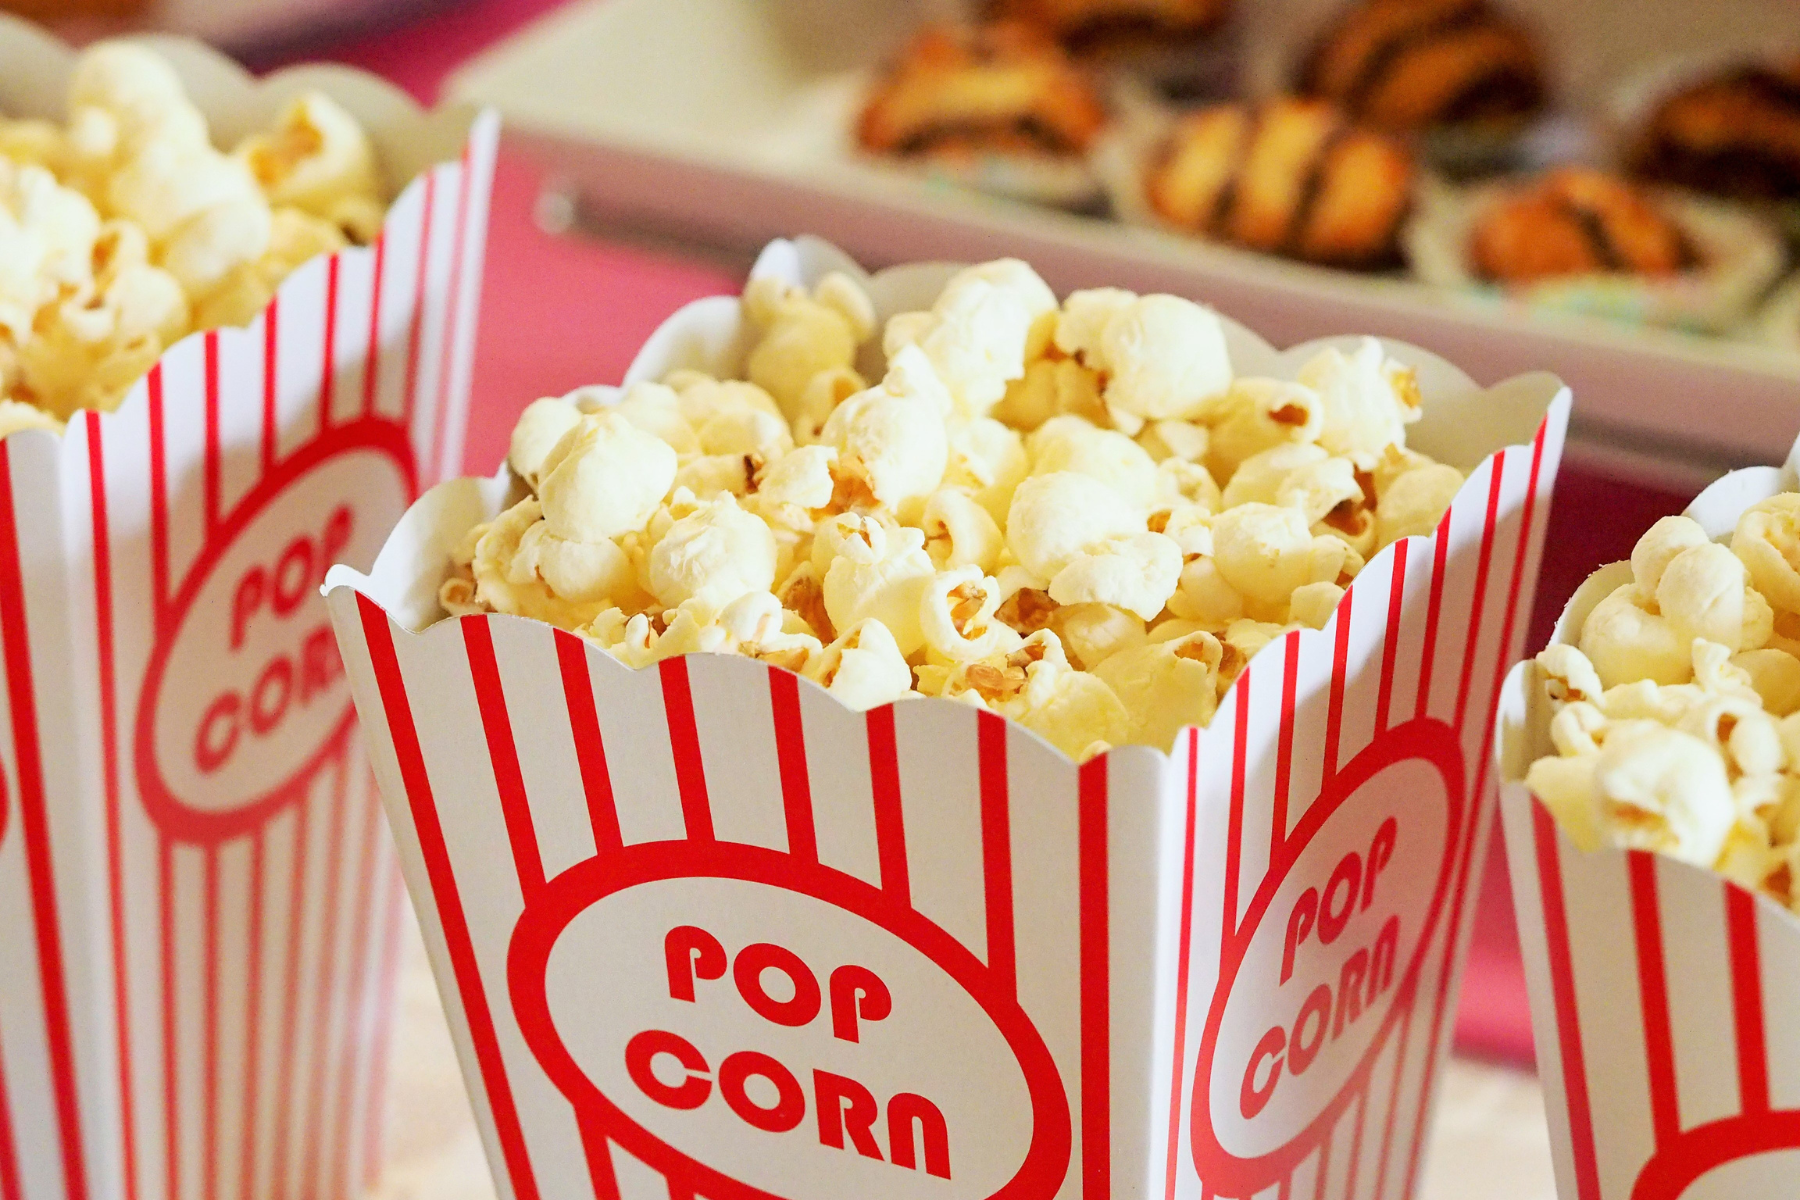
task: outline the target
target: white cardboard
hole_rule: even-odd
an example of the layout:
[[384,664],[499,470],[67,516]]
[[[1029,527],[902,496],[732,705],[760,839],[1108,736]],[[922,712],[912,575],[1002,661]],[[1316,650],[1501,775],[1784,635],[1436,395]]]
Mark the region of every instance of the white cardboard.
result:
[[[378,243],[306,264],[248,328],[196,333],[170,349],[115,413],[79,413],[63,435],[26,430],[0,442],[0,1043],[0,1196],[8,1200],[150,1200],[353,1195],[377,1166],[397,880],[323,605],[311,595],[327,564],[347,556],[367,562],[412,497],[460,463],[496,130],[494,119],[457,108],[426,114],[385,83],[341,68],[295,68],[260,82],[196,42],[150,39],[172,61],[223,142],[266,122],[297,88],[322,87],[370,128],[394,199]],[[0,16],[0,111],[58,116],[74,52],[26,23]]]
[[[1783,1200],[1794,1195],[1800,1156],[1800,1039],[1787,1019],[1800,1005],[1800,922],[1778,905],[1706,870],[1644,851],[1578,850],[1522,782],[1532,760],[1554,751],[1547,736],[1551,713],[1535,663],[1526,661],[1512,670],[1499,700],[1495,747],[1504,827],[1560,1196],[1570,1200]],[[1728,539],[1741,512],[1762,499],[1800,487],[1792,457],[1787,465],[1733,471],[1705,490],[1687,510],[1715,539]],[[1576,591],[1559,621],[1553,641],[1572,644],[1591,609],[1631,577],[1629,562],[1602,567]]]
[[[920,699],[853,714],[811,683],[744,658],[692,656],[635,673],[569,634],[509,616],[444,620],[430,596],[455,538],[510,497],[509,477],[442,484],[414,505],[368,576],[337,568],[326,585],[347,668],[502,1196],[1032,1197],[1397,1196],[1409,1195],[1453,1008],[1471,881],[1487,829],[1491,700],[1524,630],[1570,400],[1559,382],[1541,374],[1483,392],[1441,359],[1391,344],[1418,368],[1427,404],[1418,442],[1473,472],[1439,532],[1378,554],[1325,631],[1292,633],[1254,659],[1208,729],[1182,735],[1171,754],[1128,746],[1079,767],[1027,731],[953,702]],[[740,367],[746,336],[732,298],[691,305],[657,332],[626,379],[656,377],[675,366]],[[855,265],[827,245],[805,240],[771,245],[756,270],[801,283]],[[914,265],[869,281],[883,315],[931,299],[952,268]],[[1311,347],[1278,353],[1235,324],[1227,334],[1238,370],[1291,373]],[[1295,969],[1280,980],[1291,919]]]

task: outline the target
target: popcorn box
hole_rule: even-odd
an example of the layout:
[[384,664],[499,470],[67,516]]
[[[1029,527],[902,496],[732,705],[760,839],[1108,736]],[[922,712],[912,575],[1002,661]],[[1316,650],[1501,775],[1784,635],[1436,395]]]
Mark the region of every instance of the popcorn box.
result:
[[[1545,1088],[1559,1194],[1572,1200],[1652,1200],[1658,1198],[1765,1200],[1792,1196],[1800,1153],[1800,1040],[1782,1018],[1800,1004],[1800,923],[1780,906],[1708,870],[1645,851],[1580,851],[1523,783],[1529,763],[1549,752],[1549,708],[1535,663],[1527,660],[1510,673],[1498,706],[1496,750],[1504,829],[1532,1009],[1538,1066]],[[1686,511],[1716,539],[1730,534],[1744,509],[1800,485],[1798,453],[1783,467],[1733,471],[1702,493]],[[1604,567],[1576,590],[1558,624],[1554,640],[1573,643],[1590,611],[1609,593],[1632,578],[1628,561]]]
[[[1484,389],[1429,353],[1396,344],[1429,398],[1418,444],[1473,472],[1435,536],[1401,542],[1369,563],[1326,630],[1291,633],[1252,660],[1208,729],[1183,732],[1171,753],[1125,746],[1079,766],[1020,727],[953,701],[917,698],[859,714],[794,674],[741,657],[678,657],[638,672],[555,627],[501,615],[442,620],[436,593],[455,543],[515,494],[510,476],[441,484],[410,510],[368,576],[337,567],[326,587],[347,670],[502,1196],[819,1197],[1404,1196],[1411,1191],[1449,1023],[1490,801],[1491,704],[1524,630],[1570,399],[1544,374]],[[750,340],[734,297],[693,304],[653,335],[627,382],[686,366],[721,374],[740,365]],[[928,303],[954,269],[915,264],[867,281],[881,317]],[[855,265],[819,242],[774,243],[755,270],[805,284]],[[1228,324],[1232,360],[1241,372],[1281,373],[1315,347],[1281,353]]]
[[[197,43],[154,38],[227,145],[268,119],[296,91],[320,87],[362,119],[377,146],[393,203],[379,241],[303,267],[250,327],[195,334],[170,349],[115,413],[80,413],[63,435],[23,431],[0,443],[0,946],[0,1195],[10,1200],[354,1195],[376,1163],[391,947],[403,900],[324,607],[311,595],[332,560],[368,560],[411,499],[460,461],[497,123],[465,109],[427,113],[375,78],[331,66],[287,70],[260,82]],[[73,52],[27,24],[0,17],[0,112],[58,116]]]

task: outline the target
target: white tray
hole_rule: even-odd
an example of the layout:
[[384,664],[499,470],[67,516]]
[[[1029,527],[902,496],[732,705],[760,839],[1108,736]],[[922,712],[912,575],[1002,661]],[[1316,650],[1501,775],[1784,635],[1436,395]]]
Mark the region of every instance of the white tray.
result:
[[[1100,283],[1186,294],[1210,302],[1282,345],[1350,328],[1427,345],[1487,383],[1535,368],[1552,370],[1571,383],[1579,402],[1574,453],[1676,483],[1708,481],[1722,469],[1781,457],[1800,423],[1800,354],[1523,310],[1398,279],[1367,279],[963,192],[858,160],[849,147],[844,117],[855,100],[858,74],[892,50],[929,10],[957,4],[950,0],[591,0],[571,6],[480,58],[452,78],[451,94],[500,107],[512,137],[550,160],[580,194],[587,213],[608,224],[746,252],[775,237],[810,231],[833,241],[871,266],[931,258],[970,260],[1006,253],[1028,258],[1061,290]],[[1720,0],[1733,10],[1758,0]]]
[[[365,1200],[497,1200],[457,1065],[455,1054],[417,926],[409,911],[405,924],[404,965],[400,978],[401,1019],[395,1037],[389,1101],[388,1165],[382,1185]],[[1417,1200],[1554,1200],[1555,1194],[1542,1095],[1533,1076],[1454,1059],[1444,1078],[1439,1111]]]

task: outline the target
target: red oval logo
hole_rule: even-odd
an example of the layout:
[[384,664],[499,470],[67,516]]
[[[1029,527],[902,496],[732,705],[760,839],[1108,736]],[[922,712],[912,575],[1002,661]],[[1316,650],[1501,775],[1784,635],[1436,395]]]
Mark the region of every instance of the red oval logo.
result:
[[1466,812],[1462,753],[1451,726],[1423,717],[1390,729],[1332,778],[1281,849],[1229,948],[1208,1017],[1194,1089],[1191,1133],[1196,1169],[1219,1194],[1249,1195],[1284,1178],[1328,1136],[1342,1110],[1366,1086],[1373,1063],[1415,991],[1422,961],[1447,897]]
[[333,430],[279,466],[229,513],[176,592],[151,655],[137,714],[135,752],[140,790],[151,818],[171,836],[196,843],[237,836],[297,797],[351,730],[355,715],[326,610],[317,593],[327,568],[337,561],[370,563],[414,492],[411,457],[403,431],[387,422],[365,421]]
[[1744,1197],[1789,1195],[1800,1172],[1800,1112],[1786,1110],[1743,1113],[1684,1131],[1676,1140],[1661,1147],[1640,1174],[1631,1191],[1632,1200],[1740,1200]]
[[774,851],[743,845],[681,842],[648,844],[579,865],[552,882],[515,929],[507,965],[514,1009],[530,1048],[590,1134],[602,1133],[674,1181],[719,1200],[823,1200],[862,1195],[1050,1200],[1066,1180],[1071,1150],[1070,1112],[1062,1082],[1041,1036],[1019,1005],[972,953],[931,922],[858,879]]

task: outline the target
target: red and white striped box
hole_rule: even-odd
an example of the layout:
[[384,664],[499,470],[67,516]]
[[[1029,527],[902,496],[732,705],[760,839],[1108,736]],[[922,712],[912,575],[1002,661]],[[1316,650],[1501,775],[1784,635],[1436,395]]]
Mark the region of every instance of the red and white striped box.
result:
[[[0,1200],[172,1200],[356,1195],[377,1163],[392,949],[404,898],[324,607],[314,593],[331,561],[369,561],[409,502],[460,463],[497,124],[464,109],[427,113],[375,78],[338,68],[297,68],[260,81],[196,43],[158,39],[225,144],[271,118],[285,96],[322,87],[366,122],[396,196],[378,242],[303,266],[250,327],[195,334],[169,350],[114,414],[80,414],[62,436],[25,431],[0,442],[0,1096]],[[0,17],[0,112],[58,116],[72,51],[28,25]]]
[[[1544,1083],[1559,1194],[1567,1200],[1787,1200],[1800,1188],[1800,1029],[1788,1018],[1800,1008],[1800,923],[1779,905],[1704,869],[1643,851],[1578,850],[1522,782],[1532,760],[1554,752],[1548,736],[1549,707],[1534,663],[1524,662],[1508,677],[1497,716],[1497,752],[1506,842],[1531,1001],[1539,1073]],[[1800,490],[1799,446],[1786,467],[1734,471],[1704,491],[1687,510],[1715,539],[1728,538],[1745,508],[1772,495]],[[1632,579],[1629,562],[1604,566],[1577,590],[1560,619],[1554,640],[1573,643],[1589,613],[1608,593]]]
[[[1325,631],[1292,633],[1254,659],[1207,730],[1184,733],[1171,754],[1128,746],[1079,767],[1025,730],[951,701],[917,699],[854,714],[809,682],[746,658],[684,657],[637,673],[554,627],[502,616],[433,621],[450,546],[509,500],[509,477],[443,484],[412,508],[368,576],[338,568],[326,584],[341,647],[501,1194],[512,1199],[723,1197],[1400,1197],[1410,1192],[1454,1001],[1471,874],[1487,829],[1492,700],[1523,632],[1570,401],[1557,380],[1536,375],[1483,391],[1443,361],[1398,344],[1429,397],[1418,443],[1473,473],[1438,532],[1376,556]],[[628,380],[687,366],[725,374],[747,351],[735,297],[684,309],[654,336]],[[914,265],[869,281],[881,317],[930,302],[951,268]],[[775,243],[756,268],[801,283],[855,265],[819,242]],[[1311,348],[1279,353],[1232,325],[1230,349],[1241,373],[1289,372]]]

